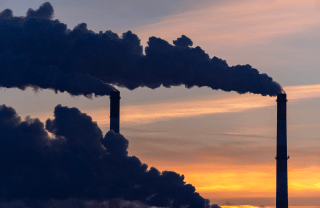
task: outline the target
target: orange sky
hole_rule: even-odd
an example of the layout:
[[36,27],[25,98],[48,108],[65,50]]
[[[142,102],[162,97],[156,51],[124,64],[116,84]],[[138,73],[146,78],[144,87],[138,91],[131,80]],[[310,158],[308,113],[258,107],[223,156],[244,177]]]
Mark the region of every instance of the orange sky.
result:
[[[239,138],[233,147],[231,143],[226,146],[199,137],[198,140],[181,139],[189,134],[198,136],[199,132],[180,130],[166,132],[161,130],[161,122],[173,122],[177,119],[184,120],[190,119],[194,122],[203,120],[201,116],[216,115],[226,115],[234,113],[238,115],[245,115],[253,112],[253,119],[261,119],[257,114],[265,109],[269,112],[275,111],[276,97],[264,97],[260,95],[246,94],[241,96],[235,93],[228,93],[218,96],[196,96],[183,99],[170,100],[161,102],[137,105],[121,105],[121,132],[130,141],[129,154],[138,156],[143,162],[160,170],[172,170],[185,175],[186,182],[194,185],[199,193],[203,196],[210,199],[234,197],[238,198],[247,197],[275,197],[275,180],[276,174],[275,163],[275,140],[269,140],[275,137],[275,126],[262,125],[255,128],[244,126],[233,131],[227,130],[221,133],[222,140],[215,140],[223,143],[223,138]],[[300,144],[288,138],[289,155],[294,155],[288,160],[289,197],[316,197],[320,195],[320,172],[316,150],[303,150],[299,149]],[[290,86],[284,87],[288,98],[288,107],[294,108],[295,105],[320,97],[320,85],[304,85],[302,86]],[[109,127],[109,108],[97,109],[81,110],[94,118],[105,132]],[[289,122],[288,129],[288,136],[293,138],[295,129],[308,128],[308,124],[294,124]],[[258,154],[262,155],[253,160],[251,165],[250,158]],[[49,117],[47,113],[40,115],[43,119]],[[264,141],[266,147],[254,141]],[[210,133],[217,131],[208,129],[204,132]],[[313,124],[313,128],[318,128],[317,124]],[[248,146],[240,142],[249,142]],[[244,153],[247,149],[247,159]],[[306,151],[311,154],[306,156]],[[146,124],[147,128],[141,128]],[[153,129],[152,125],[157,125]]]
[[[237,112],[254,109],[267,107],[276,105],[276,98],[267,96],[262,98],[261,95],[250,94],[238,95],[236,92],[220,98],[214,95],[212,97],[206,96],[194,97],[190,97],[186,100],[170,101],[149,104],[137,105],[121,105],[121,124],[140,124],[156,122],[157,121],[168,120],[179,117],[187,117],[219,113]],[[298,102],[301,100],[320,97],[320,85],[303,85],[299,86],[288,86],[283,88],[286,91],[289,102]],[[96,121],[101,125],[104,124],[109,124],[108,114],[110,109],[102,108],[100,109],[94,109],[86,111]]]
[[[172,170],[184,174],[187,182],[193,184],[201,195],[208,198],[248,197],[275,197],[275,185],[276,172],[275,165],[276,161],[271,159],[265,164],[255,164],[251,165],[237,164],[233,162],[234,158],[225,158],[214,155],[210,155],[210,148],[207,152],[203,147],[193,151],[192,147],[201,146],[201,144],[194,143],[183,145],[186,149],[180,149],[172,143],[172,149],[177,148],[176,150],[169,150],[163,146],[161,153],[171,155],[170,151],[175,152],[180,155],[193,154],[199,159],[206,162],[188,160],[185,164],[180,160],[168,163],[168,161],[149,156],[160,149],[162,144],[156,143],[157,147],[147,146],[152,152],[147,157],[142,155],[139,156],[143,162],[156,167],[162,170]],[[220,114],[232,112],[243,112],[254,109],[267,108],[271,106],[276,106],[275,97],[262,97],[258,95],[247,94],[239,96],[235,94],[231,96],[219,98],[197,97],[188,101],[176,101],[164,103],[151,104],[139,106],[125,106],[122,108],[123,116],[121,117],[124,127],[128,124],[136,125],[168,120],[178,117],[190,117],[220,113]],[[320,195],[320,170],[317,162],[312,167],[312,164],[307,167],[301,167],[301,164],[308,164],[312,161],[317,161],[318,157],[308,156],[296,156],[288,161],[289,193],[289,197],[316,197]],[[288,96],[288,105],[300,104],[298,102],[320,97],[320,85],[308,85],[306,86],[290,86],[284,88]],[[255,136],[264,135],[267,129],[250,129],[246,132],[232,133],[228,134],[238,136],[242,133]],[[143,150],[137,148],[132,154],[139,155]],[[290,130],[296,128],[294,125],[288,125],[289,136]],[[228,148],[225,151],[233,151],[236,149]],[[275,134],[275,128],[270,130]],[[141,141],[141,137],[136,139]],[[248,157],[253,154],[248,153]],[[171,144],[167,141],[166,145]],[[156,132],[152,134],[160,134]],[[294,155],[294,151],[290,152]],[[152,136],[149,132],[149,137]]]

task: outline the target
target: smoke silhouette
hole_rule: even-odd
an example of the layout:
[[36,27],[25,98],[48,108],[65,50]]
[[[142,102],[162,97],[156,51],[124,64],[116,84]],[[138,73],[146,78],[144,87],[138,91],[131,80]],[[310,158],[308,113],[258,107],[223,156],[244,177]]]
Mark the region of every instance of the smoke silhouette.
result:
[[171,44],[161,38],[150,37],[144,54],[139,37],[130,31],[123,33],[121,37],[110,31],[96,33],[88,29],[85,23],[79,24],[72,30],[58,20],[53,20],[54,10],[49,2],[41,5],[38,10],[29,9],[25,17],[15,17],[9,8],[0,13],[0,53],[10,50],[15,56],[24,54],[30,66],[46,66],[53,65],[65,73],[77,72],[83,74],[88,74],[107,83],[112,84],[132,90],[138,87],[148,87],[153,89],[162,86],[167,87],[184,85],[188,88],[195,86],[201,87],[205,86],[215,89],[219,89],[227,91],[236,91],[241,94],[249,92],[257,94],[274,96],[282,92],[282,87],[266,74],[260,74],[258,70],[248,65],[229,66],[225,61],[216,57],[211,58],[199,47],[192,48],[193,43],[189,38],[183,35]]
[[[188,89],[194,86],[231,91],[236,91],[241,94],[249,92],[264,95],[274,96],[282,92],[281,86],[270,77],[247,65],[230,66],[223,60],[216,57],[211,58],[199,47],[192,48],[193,43],[189,38],[183,35],[171,44],[161,38],[150,37],[144,54],[139,37],[130,31],[123,33],[121,37],[111,31],[96,33],[87,29],[86,23],[81,23],[72,30],[58,20],[53,20],[54,10],[49,2],[41,5],[37,10],[29,9],[25,17],[16,17],[9,8],[0,13],[0,87],[14,87],[24,90],[27,86],[36,89],[51,89],[62,92],[66,91],[72,95],[82,95],[89,97],[96,95],[108,95],[114,88],[104,83],[112,84],[132,90],[138,87],[148,87],[153,89],[162,86],[167,87],[185,85]],[[197,193],[192,185],[184,183],[184,176],[171,171],[160,172],[154,167],[149,168],[134,156],[127,156],[128,141],[121,135],[110,131],[103,137],[101,130],[92,119],[75,108],[57,106],[54,112],[55,118],[47,120],[45,125],[38,119],[27,118],[23,122],[13,109],[4,105],[0,107],[0,165],[3,169],[0,173],[0,205],[7,206],[14,204],[18,206],[43,207],[53,203],[78,201],[75,207],[104,206],[103,201],[114,199],[142,202],[145,206],[178,207],[186,205],[193,208],[218,208],[218,205],[211,205]],[[135,207],[139,206],[130,204],[126,207]],[[48,132],[53,134],[54,138],[49,137]]]
[[28,87],[32,87],[36,90],[41,89],[51,89],[62,92],[66,91],[74,96],[79,95],[83,95],[87,97],[91,97],[93,93],[97,96],[109,95],[111,91],[117,90],[111,86],[104,83],[100,80],[89,76],[90,75],[83,75],[73,72],[66,74],[54,66],[28,66],[26,57],[22,55],[18,56],[14,56],[11,51],[7,51],[0,54],[0,87],[4,87],[9,88],[15,87],[23,90]]
[[[35,201],[17,200],[9,202],[0,202],[0,207],[3,208],[31,208],[29,207],[36,208],[49,208],[47,207],[54,208],[113,208],[109,206],[109,201],[105,201],[101,202],[93,200],[86,200],[72,199],[69,199],[65,200],[57,200]],[[132,202],[126,201],[124,200],[116,200],[118,204],[122,208],[148,208],[150,207],[138,201]]]
[[[27,202],[20,200],[18,200],[10,202],[1,202],[0,200],[0,207],[3,208],[31,208],[29,207],[36,208],[48,208],[46,207],[55,208],[110,208],[109,203],[108,201],[99,202],[99,201],[90,200],[68,199],[66,200],[46,200],[48,201]],[[133,201],[133,202],[122,200],[117,200],[118,204],[121,208],[150,208],[150,207],[138,201]],[[206,208],[222,208],[216,204],[213,204],[211,205],[206,206]],[[180,208],[187,208],[187,206],[183,206]]]
[[[49,200],[45,201],[29,202],[25,202],[21,200],[18,200],[10,202],[1,202],[0,200],[0,207],[3,208],[31,208],[29,207],[36,208],[48,208],[46,207],[55,208],[110,208],[109,203],[108,201],[98,202],[99,201],[90,200],[68,199],[66,200]],[[121,208],[150,208],[150,207],[138,201],[133,201],[133,202],[122,200],[117,200],[117,201]],[[208,208],[222,208],[216,204],[215,204],[205,207]],[[182,206],[182,208],[187,208],[187,206]]]
[[[146,205],[162,207],[170,206],[176,208],[186,205],[193,208],[200,208],[209,207],[209,201],[204,199],[197,193],[192,185],[184,183],[184,176],[171,171],[164,171],[160,173],[156,168],[152,167],[148,170],[148,166],[144,164],[135,156],[127,156],[128,141],[121,135],[110,131],[103,137],[102,132],[96,123],[92,121],[91,117],[74,108],[69,108],[58,105],[54,111],[54,119],[48,119],[45,125],[38,119],[27,117],[23,122],[13,108],[2,105],[0,109],[0,164],[1,168],[0,177],[0,199],[7,203],[18,203],[19,200],[32,207],[39,207],[51,200],[68,200],[72,199],[87,200],[94,200],[97,204],[110,199],[121,199],[129,201],[139,201]],[[53,138],[49,137],[48,132],[52,133]]]

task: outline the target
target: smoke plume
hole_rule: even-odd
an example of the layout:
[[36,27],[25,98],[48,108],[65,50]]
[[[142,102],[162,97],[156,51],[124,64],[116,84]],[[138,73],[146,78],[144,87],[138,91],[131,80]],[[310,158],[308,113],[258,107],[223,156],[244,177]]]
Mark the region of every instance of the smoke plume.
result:
[[[47,207],[54,208],[111,208],[109,204],[109,201],[105,201],[101,202],[93,200],[66,199],[68,200],[52,200],[27,202],[25,201],[19,200],[8,202],[0,201],[0,207],[3,208],[31,208],[29,207],[36,208],[49,208]],[[122,200],[117,199],[117,204],[122,208],[150,208],[150,207],[138,201],[133,201],[133,202]],[[205,208],[222,208],[216,204],[211,204],[213,205],[209,205]],[[180,208],[187,208],[187,206],[183,206]]]
[[[152,167],[150,169],[135,156],[127,156],[128,140],[121,135],[110,131],[103,137],[102,132],[96,123],[92,121],[91,117],[74,108],[69,108],[58,105],[54,111],[54,119],[48,119],[44,125],[40,120],[27,117],[22,121],[13,108],[2,105],[0,109],[0,130],[1,134],[0,141],[0,199],[8,204],[24,203],[31,207],[36,207],[40,204],[51,203],[50,200],[57,203],[62,200],[76,199],[100,203],[112,199],[120,199],[130,201],[139,201],[146,205],[162,207],[170,206],[176,208],[186,205],[193,208],[209,208],[209,201],[202,198],[191,184],[186,184],[183,176],[171,171],[164,171],[160,173],[156,168]],[[48,136],[49,131],[54,137]]]
[[91,97],[92,95],[99,96],[109,95],[111,91],[117,90],[111,86],[106,84],[100,80],[89,76],[90,75],[83,75],[75,72],[71,72],[67,74],[58,69],[54,66],[29,66],[27,63],[27,58],[23,55],[18,56],[12,55],[12,51],[7,51],[0,54],[0,87],[12,88],[15,87],[23,90],[28,87],[32,87],[36,90],[41,89],[50,89],[62,92],[66,91],[75,96],[79,95],[83,95],[87,97]]
[[189,38],[183,35],[171,44],[160,38],[150,37],[144,54],[139,37],[130,31],[123,33],[121,37],[109,30],[104,32],[96,33],[88,29],[85,23],[79,24],[72,30],[58,20],[53,20],[54,12],[51,4],[47,2],[40,6],[38,10],[29,9],[25,17],[16,17],[9,8],[0,13],[0,36],[2,40],[0,44],[0,53],[10,50],[16,56],[23,54],[30,66],[47,66],[52,65],[65,73],[75,72],[89,75],[109,84],[112,84],[132,90],[138,87],[148,87],[153,89],[162,86],[167,87],[184,85],[188,88],[195,86],[202,87],[206,86],[215,89],[219,89],[227,91],[235,91],[241,94],[249,92],[257,94],[274,96],[282,92],[281,86],[266,74],[260,74],[258,70],[247,65],[228,66],[225,60],[215,57],[211,58],[199,46],[192,47],[193,43]]

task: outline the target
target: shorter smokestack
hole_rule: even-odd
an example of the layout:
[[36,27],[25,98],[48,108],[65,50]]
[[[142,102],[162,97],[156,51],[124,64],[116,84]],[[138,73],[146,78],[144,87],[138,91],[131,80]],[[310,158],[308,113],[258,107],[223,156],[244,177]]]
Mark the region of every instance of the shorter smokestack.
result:
[[119,117],[120,113],[120,92],[118,91],[112,91],[110,94],[110,130],[112,129],[115,133],[119,133],[119,125],[120,121]]

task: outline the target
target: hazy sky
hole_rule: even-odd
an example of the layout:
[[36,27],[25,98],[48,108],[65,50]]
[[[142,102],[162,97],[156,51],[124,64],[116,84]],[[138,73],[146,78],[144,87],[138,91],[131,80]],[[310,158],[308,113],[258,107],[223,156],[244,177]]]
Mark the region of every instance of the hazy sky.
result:
[[[153,0],[112,0],[108,1],[94,0],[51,0],[55,13],[54,17],[67,25],[71,29],[79,23],[88,23],[88,28],[96,32],[110,30],[120,35],[129,30],[137,34],[145,47],[149,37],[156,36],[171,42],[182,35],[188,36],[193,42],[193,46],[199,46],[209,54],[226,60],[229,65],[250,64],[262,73],[266,73],[283,86],[288,95],[288,155],[289,205],[298,206],[315,206],[320,204],[318,197],[320,193],[320,164],[319,160],[320,134],[320,121],[318,107],[320,103],[320,59],[318,58],[320,42],[320,1],[316,0],[254,0],[229,1]],[[133,91],[123,88],[118,88],[121,93],[121,122],[120,131],[129,141],[129,155],[136,155],[143,162],[160,170],[171,170],[184,174],[187,182],[192,184],[202,196],[220,205],[227,201],[238,204],[264,205],[269,206],[275,205],[276,169],[276,98],[250,94],[240,95],[234,92],[215,91],[206,87],[188,89],[181,87],[151,89],[139,88]],[[55,93],[46,89],[35,93],[30,88],[25,91],[1,88],[0,93],[1,103],[14,107],[21,116],[39,117],[43,121],[52,116],[54,107],[58,104],[65,106],[78,108],[92,117],[106,133],[109,127],[109,96],[89,99],[82,96],[72,97],[66,93]],[[10,8],[16,16],[24,15],[29,8],[37,9],[44,1],[30,0],[26,1],[20,0],[10,1],[0,0],[0,11]]]

